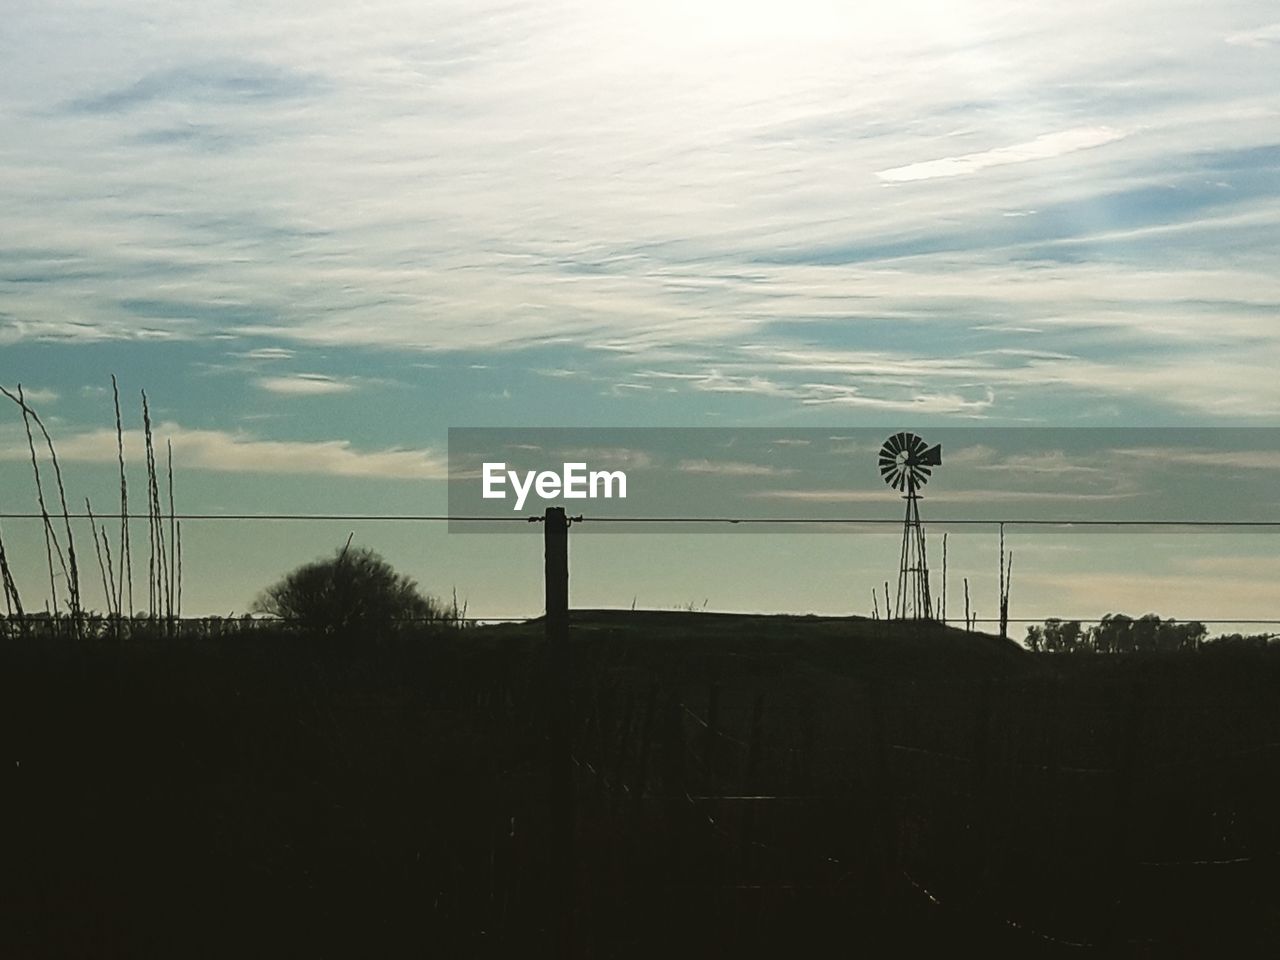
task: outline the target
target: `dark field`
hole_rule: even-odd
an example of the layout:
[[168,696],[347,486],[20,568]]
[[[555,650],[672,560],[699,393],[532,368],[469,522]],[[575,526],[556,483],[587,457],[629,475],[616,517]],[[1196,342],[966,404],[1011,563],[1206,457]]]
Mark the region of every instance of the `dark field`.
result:
[[[0,727],[5,838],[0,877],[0,957],[693,956],[1275,956],[1280,946],[1280,660],[1273,650],[1211,650],[1154,656],[1033,656],[997,638],[895,622],[683,613],[575,612],[569,672],[572,798],[552,800],[556,754],[547,723],[556,694],[538,623],[426,635],[387,644],[327,643],[267,630],[122,642],[10,637],[0,642]],[[553,829],[572,813],[572,841]]]

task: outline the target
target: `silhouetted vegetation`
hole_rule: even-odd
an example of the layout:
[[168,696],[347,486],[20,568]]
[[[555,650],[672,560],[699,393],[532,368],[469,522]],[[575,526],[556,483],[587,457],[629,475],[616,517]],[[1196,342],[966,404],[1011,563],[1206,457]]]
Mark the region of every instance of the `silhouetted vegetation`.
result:
[[382,638],[417,624],[455,625],[466,612],[457,609],[456,599],[451,608],[420,592],[414,580],[396,572],[388,562],[371,549],[362,547],[352,548],[348,545],[335,552],[333,557],[304,564],[264,591],[252,604],[253,611],[285,620],[288,625],[318,636],[371,639]]
[[1107,614],[1094,626],[1084,629],[1080,621],[1066,621],[1054,618],[1047,619],[1043,625],[1032,625],[1027,628],[1026,646],[1034,652],[1059,653],[1100,653],[1117,654],[1166,652],[1196,650],[1206,642],[1208,631],[1204,624],[1197,621],[1162,620],[1157,614],[1148,614],[1135,619],[1122,614]]
[[214,619],[175,638],[161,628],[108,644],[65,633],[0,639],[0,728],[7,744],[1,784],[13,825],[0,878],[0,956],[426,955],[472,957],[828,956],[859,949],[870,955],[1097,956],[1266,955],[1280,942],[1276,746],[1280,739],[1280,650],[1240,648],[1236,656],[1036,657],[997,637],[905,621],[575,611],[568,662],[575,795],[572,953],[556,939],[547,737],[549,694],[540,622],[324,645],[277,622]]
[[[90,499],[84,501],[104,596],[105,615],[93,612],[84,605],[73,524],[56,446],[41,417],[27,399],[20,383],[13,392],[0,385],[0,395],[17,405],[22,419],[44,540],[49,594],[44,610],[49,619],[74,632],[89,630],[103,622],[118,626],[133,623],[137,616],[133,595],[134,581],[123,424],[116,378],[112,377],[120,493],[119,535],[114,555],[106,525],[98,525]],[[143,616],[175,626],[182,614],[182,526],[176,519],[172,446],[167,444],[167,521],[161,501],[161,487],[147,394],[142,390],[141,399],[148,509],[147,606]],[[7,616],[20,618],[37,607],[28,601],[25,607],[12,574],[10,559],[0,539],[0,574]],[[51,512],[45,489],[46,475],[51,470],[61,513]],[[36,441],[37,432],[43,441],[44,455]],[[65,593],[59,592],[58,583],[63,582]],[[61,518],[61,533],[54,518]]]

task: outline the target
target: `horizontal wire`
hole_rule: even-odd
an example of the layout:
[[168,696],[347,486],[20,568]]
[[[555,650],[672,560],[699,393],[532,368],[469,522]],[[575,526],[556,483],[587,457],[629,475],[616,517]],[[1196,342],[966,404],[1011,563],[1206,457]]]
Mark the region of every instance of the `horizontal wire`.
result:
[[[240,521],[269,520],[274,521],[389,521],[426,522],[513,522],[529,523],[542,520],[543,516],[495,516],[400,515],[332,514],[184,514],[174,513],[172,520],[221,521]],[[148,515],[144,513],[123,516],[119,513],[95,513],[92,518],[99,520],[112,519],[148,520]],[[0,519],[25,519],[40,520],[44,518],[41,513],[18,513],[0,512]],[[73,513],[49,512],[49,519],[91,519],[88,513]],[[161,519],[171,519],[170,514],[161,513]]]
[[[1280,527],[1280,520],[1195,520],[1157,519],[1150,520],[1068,519],[1044,519],[1022,518],[1007,519],[987,518],[939,518],[930,520],[923,526],[954,525],[1105,526],[1191,526]],[[709,517],[687,516],[662,517],[626,516],[615,517],[611,516],[594,517],[586,516],[578,519],[582,522],[617,523],[714,523],[737,524],[880,524],[903,525],[903,518],[860,518],[838,517],[810,518],[778,517]]]
[[[543,514],[490,516],[433,514],[246,514],[174,513],[172,519],[203,521],[338,521],[498,523],[508,522],[527,523],[539,522],[545,519]],[[1202,527],[1280,528],[1280,520],[1129,519],[1125,520],[1100,519],[990,518],[939,518],[928,521],[927,526],[957,525],[980,526],[1001,526]],[[579,516],[571,518],[576,522],[631,524],[660,523],[685,524],[773,525],[801,524],[902,525],[902,518],[864,517],[743,517],[709,516]],[[96,513],[92,515],[97,520],[148,519],[147,514]],[[0,512],[0,519],[18,519],[41,520],[45,515],[31,512]],[[50,511],[49,518],[90,519],[89,513]]]

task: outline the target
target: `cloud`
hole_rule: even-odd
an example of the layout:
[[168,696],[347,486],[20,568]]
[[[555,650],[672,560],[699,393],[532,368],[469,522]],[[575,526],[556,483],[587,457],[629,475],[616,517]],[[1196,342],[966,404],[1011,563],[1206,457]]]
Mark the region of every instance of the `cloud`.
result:
[[[55,390],[47,388],[31,387],[23,385],[23,397],[25,401],[34,407],[40,404],[51,404],[58,401],[60,394]],[[16,396],[17,390],[16,386],[10,389]]]
[[171,101],[187,105],[258,104],[301,96],[313,88],[314,80],[269,63],[238,60],[227,60],[192,64],[153,72],[124,86],[72,100],[67,106],[68,111],[83,113],[121,113],[161,101]]
[[1140,447],[1113,450],[1114,455],[1124,458],[1158,462],[1167,465],[1186,465],[1199,467],[1225,469],[1243,469],[1273,471],[1280,470],[1280,450],[1219,450],[1153,447]]
[[728,477],[775,477],[797,473],[794,468],[781,468],[764,464],[724,461],[703,460],[684,460],[678,463],[676,469],[689,474]]
[[1252,30],[1239,32],[1226,37],[1226,42],[1234,45],[1254,47],[1264,47],[1280,45],[1280,23],[1274,23],[1269,25],[1256,28]]
[[[688,378],[688,411],[737,393],[808,416],[918,411],[944,416],[1022,416],[1041,374],[1056,388],[1037,414],[1059,417],[1066,397],[1118,403],[1120,411],[1220,417],[1277,415],[1274,379],[1256,376],[1274,357],[1280,203],[1274,95],[1267,72],[1239,66],[1255,52],[1204,37],[1272,45],[1275,27],[1224,22],[1216,8],[1170,10],[1141,0],[1086,9],[1012,3],[863,5],[806,0],[788,9],[754,2],[727,21],[674,4],[543,4],[503,0],[323,9],[305,22],[272,7],[212,4],[155,21],[144,50],[118,0],[106,0],[70,29],[51,7],[24,12],[0,101],[12,146],[0,159],[0,343],[208,343],[218,337],[263,338],[276,349],[369,349],[372,365],[398,363],[409,350],[450,369],[463,352],[529,350],[549,380],[598,382],[640,399],[640,371],[668,364]],[[784,354],[833,348],[891,357],[899,370],[804,378]],[[1060,358],[1005,357],[977,355],[986,350],[1043,350]],[[441,405],[445,419],[464,398],[450,391]]]
[[916,392],[910,396],[899,398],[866,395],[860,387],[847,385],[824,383],[805,384],[805,389],[810,393],[800,401],[806,405],[827,405],[859,408],[863,409],[936,415],[940,414],[977,416],[982,414],[994,404],[994,394],[988,389],[982,399],[972,399],[953,393],[936,393]]
[[326,375],[318,374],[297,374],[293,375],[260,378],[254,382],[261,389],[276,394],[298,396],[315,396],[350,392],[356,389],[355,384]]
[[615,469],[623,467],[630,469],[644,469],[653,465],[653,457],[649,451],[619,447],[588,447],[567,449],[557,452],[559,456],[571,462],[585,462],[595,468],[598,464],[602,468]]
[[877,172],[877,177],[888,182],[905,182],[971,174],[992,167],[1056,158],[1078,151],[1099,147],[1123,138],[1124,132],[1105,127],[1084,127],[1043,135],[1024,143],[968,154],[916,163]]
[[[423,480],[447,478],[447,460],[432,450],[388,449],[361,451],[345,440],[313,441],[288,441],[264,439],[247,434],[215,430],[186,428],[174,423],[162,423],[154,429],[157,445],[172,441],[177,468],[237,473],[296,475],[320,475],[377,479]],[[113,430],[102,429],[60,436],[54,439],[60,462],[116,463],[118,438]],[[12,434],[0,447],[0,460],[26,460],[29,456],[25,443]],[[136,463],[146,454],[142,431],[126,431],[126,457]]]
[[[982,489],[958,490],[928,491],[928,501],[936,503],[984,504],[1050,502],[1072,503],[1077,502],[1108,502],[1132,499],[1139,495],[1135,492],[1083,493],[1076,491],[1045,491]],[[809,503],[886,503],[886,495],[883,491],[839,489],[783,489],[757,492],[748,495],[756,498]]]
[[1032,454],[1010,455],[996,462],[978,464],[976,469],[1028,476],[1048,475],[1052,476],[1089,475],[1096,476],[1105,475],[1110,472],[1091,463],[1096,463],[1096,457],[1090,457],[1090,464],[1078,462],[1059,450]]

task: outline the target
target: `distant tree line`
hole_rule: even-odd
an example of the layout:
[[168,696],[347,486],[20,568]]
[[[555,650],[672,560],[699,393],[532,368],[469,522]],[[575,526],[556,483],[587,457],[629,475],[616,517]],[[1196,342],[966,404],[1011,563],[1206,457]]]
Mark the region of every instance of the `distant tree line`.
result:
[[1080,621],[1065,621],[1054,618],[1046,620],[1043,625],[1028,626],[1026,644],[1033,652],[1064,653],[1120,653],[1167,652],[1199,649],[1208,639],[1208,630],[1202,622],[1164,619],[1155,614],[1147,614],[1135,619],[1123,614],[1108,614],[1094,626],[1084,629]]

